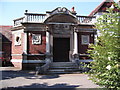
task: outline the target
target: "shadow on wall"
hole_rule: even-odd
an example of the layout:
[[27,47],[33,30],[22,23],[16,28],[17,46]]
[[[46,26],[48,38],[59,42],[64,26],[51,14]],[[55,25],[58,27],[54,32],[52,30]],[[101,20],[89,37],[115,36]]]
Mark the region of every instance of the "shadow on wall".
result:
[[2,39],[1,41],[4,42],[11,42],[6,36],[1,33],[0,32],[0,36],[1,38],[0,39]]
[[75,88],[80,86],[78,85],[69,85],[65,83],[60,84],[56,84],[52,85],[51,86],[46,83],[40,84],[36,83],[32,83],[34,84],[22,86],[16,87],[9,87],[5,89],[14,89],[12,90],[19,88],[74,88],[71,90],[77,90]]
[[[12,43],[9,38],[8,38],[4,35],[1,33],[0,34],[0,47],[1,45],[0,52],[0,59],[3,61],[1,62],[0,63],[1,64],[0,67],[10,66],[13,66],[11,62],[10,63],[11,57],[11,45]],[[7,35],[7,34],[6,33],[6,35]]]

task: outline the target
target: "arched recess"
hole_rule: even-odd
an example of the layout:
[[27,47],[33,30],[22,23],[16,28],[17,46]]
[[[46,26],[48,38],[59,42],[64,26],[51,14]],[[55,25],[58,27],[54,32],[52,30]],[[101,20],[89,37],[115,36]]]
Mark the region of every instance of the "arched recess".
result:
[[54,14],[48,17],[48,18],[43,22],[47,24],[52,23],[66,23],[77,24],[79,22],[76,17],[69,14],[59,13],[58,14]]

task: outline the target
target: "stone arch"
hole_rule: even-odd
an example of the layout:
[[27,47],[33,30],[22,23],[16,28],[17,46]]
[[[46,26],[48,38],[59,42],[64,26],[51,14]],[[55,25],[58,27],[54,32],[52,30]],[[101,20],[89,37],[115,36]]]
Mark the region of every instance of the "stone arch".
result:
[[77,24],[78,22],[77,18],[69,14],[66,14],[62,13],[60,14],[54,14],[47,18],[47,19],[43,22],[47,24],[48,23],[68,23]]

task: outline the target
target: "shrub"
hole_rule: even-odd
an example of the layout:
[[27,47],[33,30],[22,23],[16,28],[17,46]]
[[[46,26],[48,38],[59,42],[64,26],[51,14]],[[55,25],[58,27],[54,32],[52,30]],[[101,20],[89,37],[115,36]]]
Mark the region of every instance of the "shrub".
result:
[[[118,12],[113,11],[112,7],[111,9],[110,7],[108,10],[108,13],[106,13],[98,18],[97,21],[97,23],[95,25],[98,30],[99,30],[99,34],[95,45],[91,44],[89,47],[94,49],[92,50],[88,49],[88,53],[90,53],[90,57],[94,60],[91,64],[92,64],[91,69],[91,71],[89,73],[91,77],[92,80],[96,83],[100,85],[104,86],[108,88],[111,88],[120,89],[120,13]],[[120,7],[119,7],[116,5],[117,8],[120,9]]]

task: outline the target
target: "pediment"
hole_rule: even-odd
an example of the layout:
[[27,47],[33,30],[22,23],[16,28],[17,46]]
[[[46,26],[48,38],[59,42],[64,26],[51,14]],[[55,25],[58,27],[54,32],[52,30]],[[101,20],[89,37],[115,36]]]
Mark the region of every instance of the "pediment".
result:
[[51,12],[47,12],[49,13],[49,17],[43,22],[46,23],[74,23],[74,24],[78,23],[78,21],[76,17],[76,15],[75,15],[70,11],[66,8],[62,7],[64,8],[59,8],[61,7],[57,8]]
[[50,15],[59,14],[68,14],[74,16],[75,16],[71,11],[64,7],[63,8],[59,7],[50,12],[46,12],[49,13]]
[[52,16],[47,18],[45,21],[45,23],[72,23],[76,24],[78,21],[76,18],[66,14],[54,14],[56,15],[52,15]]

